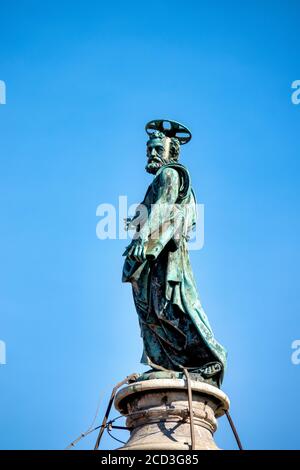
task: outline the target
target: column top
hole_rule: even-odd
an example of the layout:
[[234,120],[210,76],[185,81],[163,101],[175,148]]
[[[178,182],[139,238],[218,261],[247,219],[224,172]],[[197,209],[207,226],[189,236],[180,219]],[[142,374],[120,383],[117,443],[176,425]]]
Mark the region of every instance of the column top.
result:
[[[132,395],[143,393],[147,391],[152,392],[156,391],[159,392],[175,390],[187,390],[187,384],[185,379],[155,379],[149,380],[135,382],[128,385],[119,390],[115,398],[115,405],[116,409],[126,415],[126,408],[125,404]],[[191,380],[191,386],[193,394],[207,395],[206,396],[219,404],[215,412],[216,418],[221,416],[230,408],[230,401],[227,395],[220,389],[207,383]]]

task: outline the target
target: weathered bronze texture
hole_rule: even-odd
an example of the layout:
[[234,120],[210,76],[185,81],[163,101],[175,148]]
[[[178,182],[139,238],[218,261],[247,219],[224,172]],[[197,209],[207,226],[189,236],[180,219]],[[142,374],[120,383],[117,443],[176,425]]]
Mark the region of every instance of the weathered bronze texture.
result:
[[220,386],[226,365],[226,351],[215,339],[207,317],[199,299],[189,257],[187,245],[190,231],[196,227],[196,200],[188,170],[179,162],[180,146],[191,139],[191,132],[184,126],[174,121],[160,119],[149,122],[145,127],[148,134],[146,171],[155,176],[133,218],[126,220],[126,228],[135,230],[132,241],[124,253],[123,282],[131,282],[134,301],[138,316],[144,348],[141,362],[150,366],[154,370],[182,373],[185,367],[191,373],[199,376],[199,380]]

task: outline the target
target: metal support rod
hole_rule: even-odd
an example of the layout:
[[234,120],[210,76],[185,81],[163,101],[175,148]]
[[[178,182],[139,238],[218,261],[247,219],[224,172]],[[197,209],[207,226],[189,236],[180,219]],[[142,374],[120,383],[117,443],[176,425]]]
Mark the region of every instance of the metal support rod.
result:
[[130,374],[132,375],[126,377],[123,381],[119,382],[113,389],[110,398],[108,406],[101,425],[94,449],[94,450],[98,450],[104,431],[106,428],[107,422],[116,393],[119,388],[126,383],[127,383],[131,380],[135,380],[133,379],[136,378],[137,374]]
[[225,410],[225,413],[226,415],[232,430],[236,440],[237,444],[239,448],[239,450],[243,450],[243,448],[238,434],[234,424],[230,415],[228,411],[229,410]]
[[186,368],[183,368],[186,377],[188,393],[189,410],[190,416],[190,420],[191,440],[191,450],[195,450],[195,439],[194,420],[192,402],[192,391],[190,379],[189,374]]

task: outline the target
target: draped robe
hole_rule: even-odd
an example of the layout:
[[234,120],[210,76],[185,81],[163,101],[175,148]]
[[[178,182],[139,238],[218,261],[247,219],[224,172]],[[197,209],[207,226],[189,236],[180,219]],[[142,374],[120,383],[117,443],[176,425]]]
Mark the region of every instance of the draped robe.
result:
[[[217,383],[221,383],[226,363],[226,351],[215,339],[207,317],[199,299],[189,257],[187,244],[189,231],[195,227],[196,219],[196,202],[188,171],[182,164],[173,163],[164,166],[157,172],[145,195],[142,205],[146,208],[147,220],[141,230],[147,233],[146,242],[146,260],[142,262],[127,257],[129,246],[124,253],[126,257],[123,269],[123,282],[131,282],[134,301],[139,321],[144,348],[141,362],[150,365],[154,368],[180,371],[184,367],[192,371],[210,375],[208,371],[217,376]],[[209,369],[209,365],[213,365],[213,369]]]

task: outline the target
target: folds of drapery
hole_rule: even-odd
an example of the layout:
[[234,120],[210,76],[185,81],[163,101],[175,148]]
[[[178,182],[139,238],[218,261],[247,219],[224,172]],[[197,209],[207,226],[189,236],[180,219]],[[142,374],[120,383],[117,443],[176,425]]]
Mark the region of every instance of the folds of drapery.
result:
[[[227,352],[215,339],[207,317],[199,299],[187,248],[187,232],[195,224],[196,214],[196,203],[194,195],[191,189],[188,173],[184,174],[184,167],[180,166],[179,174],[185,175],[185,180],[181,179],[181,200],[174,203],[172,207],[159,206],[156,199],[162,194],[164,181],[156,176],[153,186],[149,188],[145,199],[151,212],[151,204],[156,204],[156,214],[159,214],[159,219],[152,220],[156,228],[149,227],[149,237],[146,244],[146,259],[143,263],[126,258],[123,270],[123,282],[132,282],[134,299],[139,317],[141,332],[144,342],[144,350],[142,362],[151,365],[156,359],[168,369],[178,362],[188,361],[189,357],[184,356],[184,342],[181,341],[183,332],[178,329],[176,320],[165,317],[164,310],[159,305],[164,305],[180,315],[186,320],[185,326],[192,322],[198,335],[199,343],[199,358],[202,350],[206,349],[208,358],[213,358],[221,363],[224,372],[226,365]],[[157,273],[160,263],[165,264],[160,277]],[[168,188],[172,190],[172,181],[168,180]],[[186,337],[187,341],[195,341],[194,337]],[[160,283],[164,291],[159,290],[159,296],[157,292]],[[184,193],[183,187],[187,188],[188,192]],[[156,273],[152,274],[154,265]],[[168,174],[172,179],[172,171]]]

